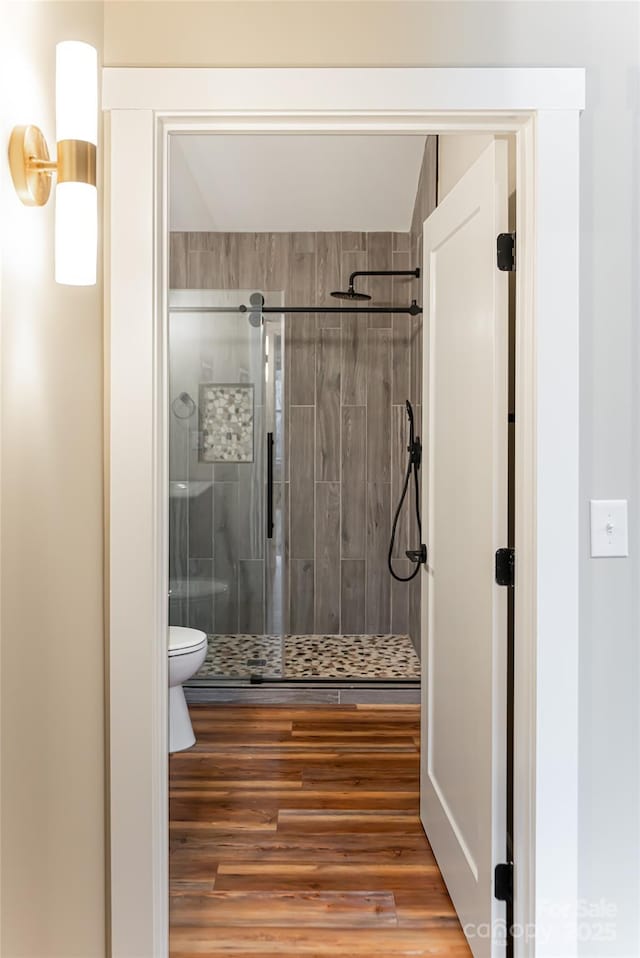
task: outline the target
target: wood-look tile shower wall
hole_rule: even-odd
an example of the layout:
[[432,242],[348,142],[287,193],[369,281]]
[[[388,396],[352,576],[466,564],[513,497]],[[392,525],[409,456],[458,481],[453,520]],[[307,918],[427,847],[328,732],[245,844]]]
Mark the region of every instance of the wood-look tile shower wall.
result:
[[[364,309],[361,314],[293,314],[286,317],[285,428],[287,447],[283,495],[288,507],[288,529],[285,533],[285,558],[288,569],[285,586],[285,631],[293,633],[408,633],[418,640],[419,589],[393,581],[387,569],[387,552],[393,512],[400,493],[406,461],[405,399],[421,407],[420,325],[413,316],[367,314]],[[420,250],[414,233],[309,232],[293,233],[191,233],[171,233],[170,280],[171,288],[251,289],[283,292],[285,305],[339,305],[329,292],[346,288],[353,270],[415,268]],[[381,278],[360,279],[357,287],[371,294],[376,305],[408,305],[413,298],[422,300],[421,283],[412,278]],[[430,170],[421,177],[415,212],[430,207],[426,195],[435,191],[435,138],[429,138],[425,155]],[[406,510],[397,534],[395,567],[405,575],[410,566],[404,550],[417,544],[412,524],[409,537]]]

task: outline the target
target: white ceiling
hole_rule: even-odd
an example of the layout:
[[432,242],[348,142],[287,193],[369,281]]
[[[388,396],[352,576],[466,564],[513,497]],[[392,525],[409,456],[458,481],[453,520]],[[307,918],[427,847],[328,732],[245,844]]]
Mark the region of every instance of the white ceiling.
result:
[[410,227],[425,141],[425,136],[283,135],[184,135],[172,137],[170,184],[170,229],[176,231],[381,231],[407,231]]

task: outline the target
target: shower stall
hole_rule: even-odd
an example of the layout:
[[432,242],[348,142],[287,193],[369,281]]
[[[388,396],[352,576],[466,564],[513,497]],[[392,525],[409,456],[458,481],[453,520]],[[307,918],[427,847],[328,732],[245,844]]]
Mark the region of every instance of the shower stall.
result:
[[[409,438],[406,409],[410,396],[419,415],[418,363],[421,310],[415,300],[417,269],[408,269],[409,249],[389,251],[390,269],[365,270],[362,256],[343,252],[344,269],[320,274],[322,248],[336,235],[342,251],[357,234],[271,234],[271,242],[286,245],[286,274],[269,278],[274,291],[252,286],[229,288],[244,266],[233,269],[233,255],[258,277],[260,234],[172,234],[171,252],[174,262],[186,246],[207,242],[198,256],[207,262],[209,288],[171,288],[169,296],[170,624],[202,630],[208,637],[207,657],[190,685],[296,681],[417,681],[419,674],[415,624],[419,585],[409,553],[418,544],[408,516],[416,505],[417,485],[410,489],[405,511],[393,521],[404,484]],[[365,240],[375,247],[378,233]],[[184,287],[187,270],[178,271]]]

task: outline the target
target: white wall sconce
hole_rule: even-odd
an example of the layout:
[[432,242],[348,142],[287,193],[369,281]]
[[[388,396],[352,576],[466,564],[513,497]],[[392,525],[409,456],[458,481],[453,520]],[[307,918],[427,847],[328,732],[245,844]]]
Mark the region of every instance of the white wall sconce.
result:
[[88,44],[76,41],[65,41],[56,46],[56,124],[57,158],[51,161],[45,137],[38,127],[31,125],[14,127],[9,144],[9,161],[14,186],[22,202],[30,206],[44,206],[50,198],[53,174],[57,176],[55,218],[55,281],[60,284],[86,286],[96,284],[97,227],[96,153],[97,139],[97,81],[98,77],[97,50]]

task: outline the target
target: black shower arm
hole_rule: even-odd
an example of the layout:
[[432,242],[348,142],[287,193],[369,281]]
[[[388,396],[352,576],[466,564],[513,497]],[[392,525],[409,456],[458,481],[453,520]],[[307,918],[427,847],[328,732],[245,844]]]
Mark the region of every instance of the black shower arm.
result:
[[410,276],[416,278],[420,278],[420,267],[413,270],[387,270],[355,271],[350,275],[349,282],[349,286],[353,287],[356,278],[362,276],[368,277],[377,276]]

